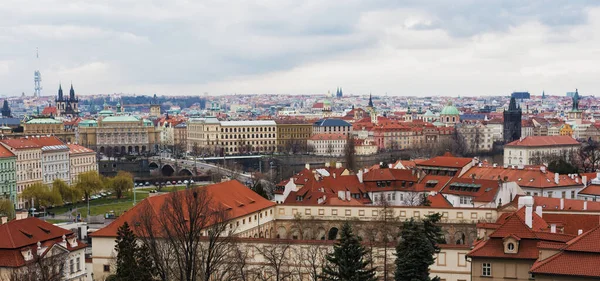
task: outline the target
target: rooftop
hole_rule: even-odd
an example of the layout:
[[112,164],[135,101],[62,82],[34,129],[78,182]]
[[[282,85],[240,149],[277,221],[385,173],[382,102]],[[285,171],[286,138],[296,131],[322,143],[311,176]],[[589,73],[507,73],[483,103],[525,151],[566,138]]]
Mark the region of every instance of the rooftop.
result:
[[516,147],[533,147],[554,146],[567,146],[580,145],[580,143],[576,140],[570,136],[529,136],[512,142],[505,145],[505,146]]

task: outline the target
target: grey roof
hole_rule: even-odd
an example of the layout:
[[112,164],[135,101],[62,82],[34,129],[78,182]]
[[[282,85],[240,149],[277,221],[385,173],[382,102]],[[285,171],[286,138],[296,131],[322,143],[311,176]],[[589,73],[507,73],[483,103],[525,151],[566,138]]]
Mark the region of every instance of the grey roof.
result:
[[322,127],[339,126],[345,127],[346,126],[351,126],[351,124],[343,120],[339,119],[323,119],[316,121],[314,124],[314,126]]
[[21,121],[21,119],[17,118],[12,118],[8,117],[10,118],[0,118],[0,124],[4,125],[11,126],[11,125],[16,126],[20,125]]

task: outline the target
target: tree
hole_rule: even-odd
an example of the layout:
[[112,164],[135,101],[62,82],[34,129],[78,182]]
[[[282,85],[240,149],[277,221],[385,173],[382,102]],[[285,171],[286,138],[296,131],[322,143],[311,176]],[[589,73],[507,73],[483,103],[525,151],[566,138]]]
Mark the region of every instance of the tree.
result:
[[167,195],[159,211],[161,215],[158,217],[146,201],[137,220],[135,229],[144,245],[148,246],[148,252],[151,257],[160,279],[164,281],[168,280],[191,281],[202,280],[207,281],[218,274],[228,261],[227,258],[231,250],[232,233],[236,231],[234,227],[229,227],[227,223],[229,218],[228,213],[221,205],[214,201],[204,188],[197,188],[172,192]]
[[291,249],[291,245],[285,242],[280,244],[269,245],[255,246],[255,250],[264,258],[264,266],[268,269],[259,275],[261,281],[283,281],[290,280],[292,276],[291,266],[290,265],[289,252]]
[[68,251],[57,246],[53,246],[40,256],[35,249],[32,248],[33,260],[28,261],[26,265],[15,269],[8,274],[8,280],[13,281],[36,281],[40,280],[49,281],[61,281],[64,277],[64,267],[69,253]]
[[309,276],[311,281],[318,281],[320,276],[322,273],[322,269],[326,261],[326,257],[328,253],[328,247],[323,247],[318,244],[311,244],[306,247],[302,247],[296,250],[295,256],[297,257],[298,263],[302,270],[305,268]]
[[334,151],[333,144],[330,142],[327,144],[326,153],[328,156],[332,156]]
[[52,190],[57,190],[60,194],[63,201],[69,202],[73,203],[78,201],[82,194],[81,194],[80,190],[77,189],[72,186],[69,185],[62,180],[60,179],[55,179],[52,184]]
[[355,153],[356,155],[355,141],[354,137],[350,134],[349,133],[347,140],[344,150],[344,154],[346,163],[346,167],[351,171],[356,171],[356,164]]
[[128,172],[124,171],[119,171],[116,176],[108,180],[107,188],[111,190],[115,193],[117,199],[122,198],[123,194],[129,191],[133,190],[134,186],[132,174]]
[[103,181],[97,171],[89,171],[79,174],[77,177],[77,182],[75,188],[79,190],[84,196],[87,202],[92,194],[96,192],[101,191],[104,187]]
[[438,244],[443,242],[443,235],[440,226],[436,224],[440,221],[441,217],[440,213],[436,213],[428,216],[422,221],[418,221],[413,218],[404,222],[401,234],[401,238],[396,250],[396,264],[395,281],[422,281],[439,280],[440,277],[430,278],[429,270],[429,266],[435,262],[434,255],[439,252]]
[[37,182],[30,186],[25,188],[22,193],[21,196],[24,200],[29,202],[33,201],[33,205],[37,208],[43,207],[43,208],[62,204],[62,199],[59,190],[52,190],[46,185],[40,182]]
[[10,218],[13,218],[14,216],[14,205],[12,201],[8,199],[0,199],[0,216],[6,216]]
[[368,253],[361,244],[361,239],[352,233],[352,229],[349,223],[346,221],[342,227],[340,239],[334,246],[333,252],[326,256],[327,264],[323,269],[322,280],[333,281],[372,281],[376,280],[375,275],[375,268],[367,269],[371,261],[364,256]]
[[149,281],[153,279],[153,267],[148,255],[146,247],[138,245],[136,237],[126,221],[123,225],[118,228],[115,250],[117,253],[116,263],[117,269],[115,277],[117,281]]

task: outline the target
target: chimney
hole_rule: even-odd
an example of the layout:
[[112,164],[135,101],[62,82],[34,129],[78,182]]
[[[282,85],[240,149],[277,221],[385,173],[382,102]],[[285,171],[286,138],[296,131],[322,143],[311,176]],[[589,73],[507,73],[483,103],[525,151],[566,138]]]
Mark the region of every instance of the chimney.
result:
[[585,186],[583,187],[587,187],[587,176],[583,175],[585,176],[582,176],[582,184]]
[[536,206],[536,210],[535,211],[538,216],[541,217],[543,216],[543,210],[542,206],[538,206],[540,205]]
[[551,224],[551,233],[556,233],[556,224]]
[[575,181],[578,185],[579,183],[579,178],[577,177],[575,177]]
[[360,168],[357,174],[358,181],[361,183],[363,183],[363,170],[361,169]]
[[564,198],[560,198],[560,210],[564,210]]
[[583,230],[581,229],[579,229],[578,232],[578,236],[582,234],[583,234]]
[[544,165],[540,166],[540,170],[542,173],[546,173],[546,166],[542,166]]
[[525,207],[525,224],[530,228],[532,228],[533,205],[533,201],[534,201],[532,196],[523,196],[518,199],[518,203],[519,209],[523,207]]
[[345,192],[343,191],[338,191],[338,198],[341,200],[345,200]]
[[587,201],[583,201],[583,210],[587,210]]
[[483,165],[484,164],[480,162],[478,165],[478,167],[482,167]]
[[42,250],[41,243],[39,240],[37,243],[37,255],[40,256],[41,256],[43,252]]
[[493,167],[495,168],[499,165],[497,163],[493,163]]
[[388,163],[388,168],[391,169],[393,168],[393,164],[391,162],[389,165]]
[[383,162],[379,162],[379,165],[382,166],[383,166]]
[[560,177],[559,173],[555,173],[555,184],[559,184],[559,175]]
[[310,164],[308,163],[306,163],[305,166],[306,169],[310,170]]
[[336,173],[333,173],[332,175],[335,180],[336,177]]
[[330,167],[330,163],[329,162],[325,162],[325,167],[329,168]]
[[342,168],[342,163],[340,162],[336,162],[336,168]]
[[1,224],[4,224],[8,222],[8,217],[6,216],[2,216],[1,218],[0,216],[0,220]]

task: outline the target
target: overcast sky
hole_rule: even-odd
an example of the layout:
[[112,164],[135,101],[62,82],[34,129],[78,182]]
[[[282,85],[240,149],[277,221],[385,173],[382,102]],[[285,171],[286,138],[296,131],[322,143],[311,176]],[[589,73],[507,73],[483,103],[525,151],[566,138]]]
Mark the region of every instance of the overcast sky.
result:
[[[577,88],[584,94],[600,93],[600,8],[597,1],[471,0],[388,1],[272,0],[259,1],[145,0],[0,0],[0,95],[32,94],[33,90],[33,72],[37,67],[41,70],[45,95],[55,95],[59,83],[68,84],[72,81],[78,94],[126,93],[131,94],[249,94],[280,94],[327,93],[341,86],[346,94],[404,95],[411,96],[438,95],[504,95],[516,90],[562,95]],[[36,46],[40,48],[40,60],[35,59]]]

